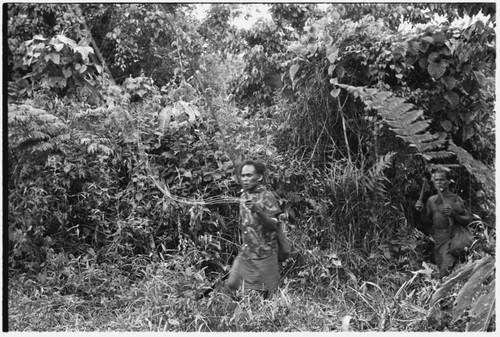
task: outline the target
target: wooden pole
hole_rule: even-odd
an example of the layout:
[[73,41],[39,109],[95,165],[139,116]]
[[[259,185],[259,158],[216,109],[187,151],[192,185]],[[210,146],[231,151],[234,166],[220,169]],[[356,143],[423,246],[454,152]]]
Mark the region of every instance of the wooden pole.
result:
[[[442,203],[446,203],[446,200],[443,195],[441,191],[439,190],[441,189],[437,189],[438,194],[441,199],[444,202]],[[447,216],[449,221],[450,227],[454,226],[453,225],[453,220],[451,216]]]

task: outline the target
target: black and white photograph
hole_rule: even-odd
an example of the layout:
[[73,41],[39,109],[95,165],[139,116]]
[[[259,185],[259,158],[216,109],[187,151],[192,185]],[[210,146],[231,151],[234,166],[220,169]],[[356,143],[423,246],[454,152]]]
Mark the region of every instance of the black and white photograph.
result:
[[195,333],[451,333],[496,331],[496,2],[17,2],[3,2],[3,135],[2,332]]

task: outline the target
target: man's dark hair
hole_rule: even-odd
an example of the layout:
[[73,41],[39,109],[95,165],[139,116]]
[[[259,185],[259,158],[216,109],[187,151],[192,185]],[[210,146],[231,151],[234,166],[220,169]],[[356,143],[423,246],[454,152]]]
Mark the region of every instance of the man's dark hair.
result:
[[437,166],[436,168],[432,169],[432,177],[437,173],[444,173],[447,180],[451,180],[451,173],[450,169],[447,168],[443,166]]
[[242,168],[247,165],[253,166],[255,168],[255,172],[258,174],[263,176],[264,177],[266,170],[265,164],[260,161],[248,160],[243,161],[238,167],[237,174],[239,178],[241,175]]

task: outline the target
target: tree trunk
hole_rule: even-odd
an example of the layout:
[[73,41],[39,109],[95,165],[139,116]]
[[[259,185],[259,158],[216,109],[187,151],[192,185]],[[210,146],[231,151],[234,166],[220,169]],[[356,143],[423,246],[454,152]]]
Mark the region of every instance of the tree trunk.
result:
[[88,34],[88,38],[90,39],[91,45],[94,50],[96,55],[104,70],[107,73],[112,84],[116,84],[112,74],[111,72],[107,66],[105,61],[101,54],[99,49],[93,38],[90,28],[87,23],[85,17],[82,12],[80,5],[76,5],[77,11],[77,13],[78,17],[82,20],[84,27],[85,30]]

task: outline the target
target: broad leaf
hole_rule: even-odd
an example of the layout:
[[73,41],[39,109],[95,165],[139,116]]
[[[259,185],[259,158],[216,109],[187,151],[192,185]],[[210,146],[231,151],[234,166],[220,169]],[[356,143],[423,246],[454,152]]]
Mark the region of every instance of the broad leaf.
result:
[[431,44],[434,44],[435,42],[434,38],[429,36],[426,36],[421,39]]
[[470,332],[487,331],[488,326],[490,321],[492,317],[495,313],[495,280],[491,281],[485,288],[486,292],[479,297],[474,303],[470,311],[469,317],[470,317],[466,327],[466,332]]
[[36,36],[35,34],[32,40],[34,41],[35,40],[45,41],[48,40],[41,35],[37,34]]
[[492,275],[494,268],[494,260],[490,257],[486,262],[479,267],[474,269],[473,274],[464,286],[462,287],[455,300],[452,314],[454,321],[461,316],[467,308],[471,306],[472,300],[487,278]]
[[450,132],[451,131],[453,126],[451,122],[448,120],[442,120],[441,123],[441,125],[446,132]]
[[291,80],[293,81],[298,70],[299,70],[300,66],[296,64],[295,64],[290,67],[290,72],[289,70]]
[[99,65],[95,64],[94,66],[99,74],[101,74],[103,70],[103,67]]
[[66,68],[62,70],[63,74],[66,79],[72,76],[72,70],[68,68]]
[[420,49],[420,42],[416,41],[412,41],[410,42],[409,43],[409,50],[411,53],[412,54],[416,54]]
[[74,51],[79,53],[82,55],[82,59],[85,61],[89,60],[88,59],[88,54],[94,52],[93,48],[89,46],[75,46],[74,49]]
[[483,260],[477,260],[472,263],[463,266],[452,273],[441,286],[441,287],[436,290],[430,301],[431,312],[436,303],[444,297],[448,291],[452,289],[457,283],[465,279],[471,275],[475,267],[479,265]]
[[452,109],[456,108],[460,100],[460,99],[459,95],[455,92],[451,91],[449,91],[443,94],[446,100],[450,103]]
[[330,63],[334,63],[338,55],[339,51],[338,47],[334,45],[331,46],[326,49],[326,56],[330,62]]
[[83,74],[87,69],[87,66],[84,64],[85,65],[81,65],[78,69],[79,73]]
[[181,105],[183,108],[184,112],[188,114],[190,123],[194,123],[196,121],[196,117],[200,117],[200,113],[196,106],[193,105],[183,101],[179,101]]
[[60,63],[60,54],[56,53],[50,53],[45,56],[45,61],[48,62],[49,60],[53,62],[54,64],[59,65]]
[[442,77],[442,81],[445,85],[448,90],[453,90],[451,89],[455,88],[457,82],[458,82],[456,78],[452,76],[447,76],[443,78]]
[[438,60],[439,54],[440,53],[435,52],[431,52],[428,56],[427,60],[428,60],[429,63],[436,62],[437,58]]
[[314,43],[310,44],[307,47],[308,50],[310,55],[312,55],[316,54],[316,53],[318,49],[318,44]]
[[427,69],[432,78],[437,79],[441,78],[444,74],[445,73],[448,66],[448,63],[444,60],[440,60],[440,62],[439,63],[435,62],[429,62]]
[[332,75],[334,70],[335,70],[336,66],[337,65],[333,64],[329,66],[328,71],[328,75],[330,76]]
[[42,86],[46,86],[47,88],[51,88],[57,86],[65,87],[67,83],[65,78],[60,76],[56,76],[58,77],[50,77],[42,79]]
[[338,89],[333,89],[330,94],[332,94],[330,95],[334,98],[338,97],[339,93],[340,93],[340,89],[336,88]]
[[476,79],[482,87],[483,86],[484,86],[486,82],[486,77],[482,72],[478,71],[473,71],[474,75],[475,75]]
[[53,43],[54,50],[58,52],[59,52],[63,49],[65,45],[62,43],[55,43],[54,45]]
[[338,65],[336,69],[336,73],[338,77],[343,77],[345,74],[345,69],[342,65]]
[[61,42],[72,47],[73,49],[78,46],[77,45],[75,41],[62,35],[57,35],[56,38]]
[[446,37],[444,35],[440,34],[436,34],[432,37],[435,43],[437,43],[444,44],[446,40]]
[[423,69],[426,69],[428,67],[428,63],[427,59],[423,58],[419,58],[418,62],[420,67]]

